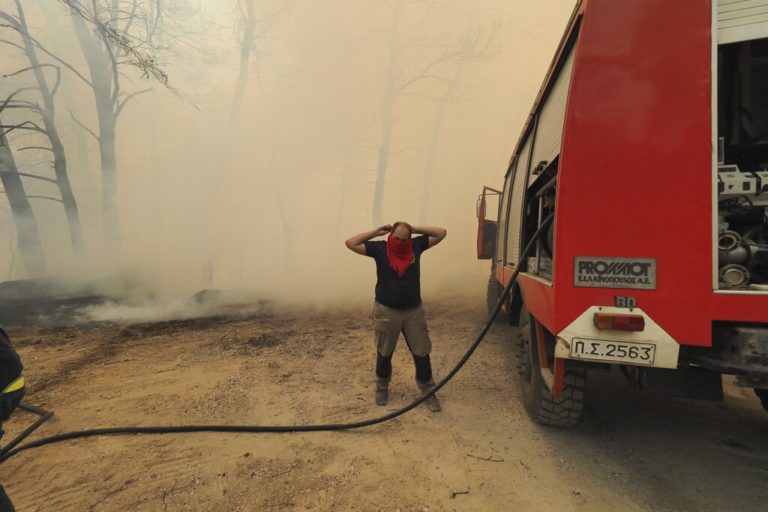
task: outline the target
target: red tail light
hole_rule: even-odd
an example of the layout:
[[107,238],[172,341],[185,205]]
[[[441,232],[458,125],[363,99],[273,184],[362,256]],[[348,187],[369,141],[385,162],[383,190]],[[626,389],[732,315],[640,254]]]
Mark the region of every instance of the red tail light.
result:
[[595,313],[594,318],[594,323],[595,327],[601,330],[614,330],[640,332],[644,330],[645,324],[643,316],[639,315],[616,314],[610,313]]

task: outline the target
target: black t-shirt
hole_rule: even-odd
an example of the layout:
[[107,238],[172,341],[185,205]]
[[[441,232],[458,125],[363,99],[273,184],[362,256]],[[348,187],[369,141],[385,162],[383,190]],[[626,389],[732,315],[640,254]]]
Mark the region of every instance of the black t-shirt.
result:
[[6,333],[0,327],[0,391],[6,387],[21,375],[23,367],[20,358],[12,346]]
[[375,297],[376,301],[388,307],[399,309],[410,309],[421,305],[420,286],[420,256],[429,246],[429,236],[423,235],[413,239],[413,251],[415,260],[401,278],[390,266],[387,254],[387,241],[365,241],[366,255],[375,259],[377,270],[377,283],[375,289]]

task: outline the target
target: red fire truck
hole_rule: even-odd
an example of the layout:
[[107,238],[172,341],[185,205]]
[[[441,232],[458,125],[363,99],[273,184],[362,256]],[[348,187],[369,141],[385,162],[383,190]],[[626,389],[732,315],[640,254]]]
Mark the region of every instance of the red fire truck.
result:
[[[485,187],[478,200],[478,258],[492,260],[488,305],[494,305],[516,268],[521,272],[503,312],[521,330],[521,378],[524,405],[534,421],[568,427],[580,418],[587,372],[618,366],[634,385],[691,391],[703,398],[722,398],[722,374],[735,374],[739,385],[753,388],[768,409],[768,0],[579,0],[510,160],[502,191]],[[520,254],[535,233],[552,215],[554,219],[529,254]],[[498,201],[498,217],[486,217]]]

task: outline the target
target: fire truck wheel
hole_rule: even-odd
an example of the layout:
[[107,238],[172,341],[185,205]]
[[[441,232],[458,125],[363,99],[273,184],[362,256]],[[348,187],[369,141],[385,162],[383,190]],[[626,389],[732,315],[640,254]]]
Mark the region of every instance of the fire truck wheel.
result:
[[[489,316],[492,313],[499,299],[502,290],[493,272],[492,272],[490,276],[487,288],[487,312]],[[500,321],[504,315],[504,310],[502,309],[496,317],[496,321]]]
[[541,374],[536,347],[536,338],[535,327],[527,310],[523,307],[521,313],[519,328],[520,336],[520,348],[519,357],[521,388],[523,404],[529,416],[538,423],[558,427],[571,427],[577,423],[581,415],[583,407],[586,375],[583,369],[566,368],[563,396],[556,399],[549,390]]
[[760,398],[761,402],[762,405],[765,410],[768,411],[768,389],[755,388],[754,390],[756,395]]

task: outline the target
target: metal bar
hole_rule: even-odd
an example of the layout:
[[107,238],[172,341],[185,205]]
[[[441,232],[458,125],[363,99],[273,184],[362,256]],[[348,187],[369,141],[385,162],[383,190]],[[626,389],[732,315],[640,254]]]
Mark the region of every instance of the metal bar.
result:
[[554,373],[553,385],[551,391],[555,398],[561,398],[564,390],[565,366],[566,359],[561,358],[554,358],[554,364],[553,375]]
[[547,369],[549,367],[548,362],[546,349],[545,342],[545,333],[543,327],[540,322],[536,319],[532,317],[532,321],[535,322],[536,331],[537,353],[538,358],[539,362],[539,366],[543,369]]
[[763,378],[768,378],[768,368],[761,366],[736,364],[704,356],[688,354],[684,356],[681,355],[681,359],[699,366],[725,374],[740,375],[748,375]]
[[557,182],[557,176],[553,176],[535,195],[535,197],[540,197],[544,195],[547,191],[555,186]]
[[41,408],[24,403],[20,403],[18,407],[19,408],[38,415],[43,416],[50,414],[53,415],[53,413],[45,410]]
[[19,408],[40,416],[35,422],[26,429],[7,444],[0,449],[0,457],[1,457],[10,451],[38,428],[52,417],[55,413],[24,403],[20,403]]
[[[536,245],[536,262],[535,275],[541,275],[541,270],[540,272],[542,246],[541,237],[538,238]],[[537,230],[540,229],[542,222],[543,207],[544,199],[543,197],[538,197],[538,209]]]

